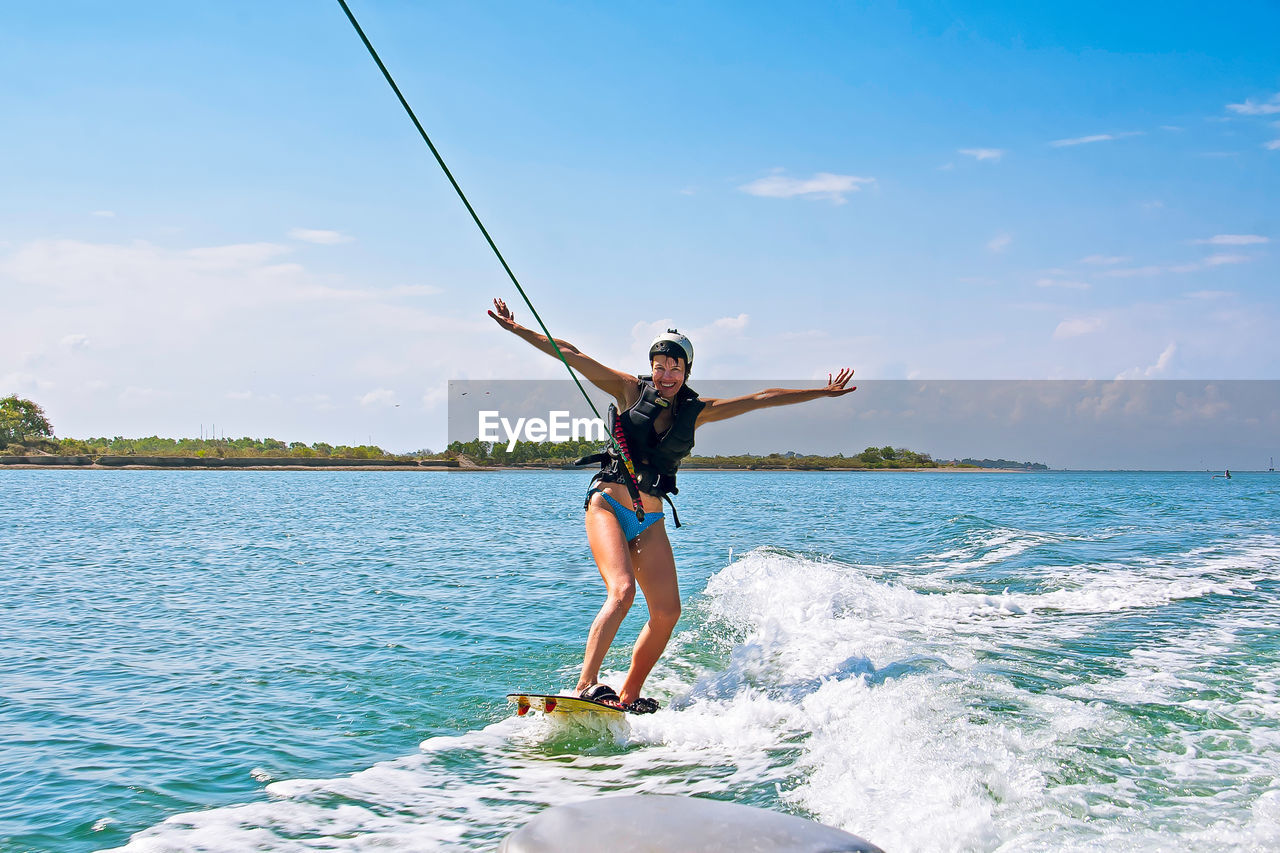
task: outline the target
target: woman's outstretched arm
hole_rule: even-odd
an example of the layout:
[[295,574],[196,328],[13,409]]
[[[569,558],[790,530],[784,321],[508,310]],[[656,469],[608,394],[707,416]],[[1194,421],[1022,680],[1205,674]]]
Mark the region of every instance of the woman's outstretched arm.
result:
[[825,387],[810,389],[793,389],[771,388],[756,393],[734,398],[718,399],[705,399],[706,405],[697,419],[697,425],[728,419],[757,409],[794,404],[825,397],[838,397],[856,390],[856,386],[846,387],[855,372],[850,368],[844,368],[833,378],[829,373],[829,382]]
[[[605,366],[581,352],[569,342],[555,338],[555,343],[571,367],[580,373],[591,383],[612,396],[624,407],[634,401],[638,381],[637,377]],[[503,300],[494,298],[494,309],[487,312],[500,326],[516,335],[546,354],[556,357],[555,350],[547,336],[517,324],[512,313]]]

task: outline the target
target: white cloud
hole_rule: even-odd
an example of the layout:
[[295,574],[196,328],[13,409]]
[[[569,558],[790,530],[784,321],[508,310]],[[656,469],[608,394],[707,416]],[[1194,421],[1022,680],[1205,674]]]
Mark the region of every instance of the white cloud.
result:
[[1200,260],[1186,263],[1162,266],[1150,265],[1137,268],[1113,269],[1100,272],[1101,276],[1121,278],[1146,277],[1160,275],[1166,273],[1190,273],[1224,265],[1245,263],[1254,259],[1250,256],[1237,254],[1217,253]]
[[1247,99],[1242,103],[1226,105],[1226,109],[1241,115],[1257,116],[1262,115],[1280,114],[1280,93],[1277,93],[1265,102],[1257,102],[1251,99]]
[[1156,378],[1165,373],[1175,354],[1177,349],[1176,343],[1170,343],[1159,356],[1154,364],[1146,367],[1134,367],[1120,373],[1115,379],[1121,380],[1132,379],[1147,379]]
[[807,179],[790,178],[779,174],[759,179],[740,186],[739,190],[755,196],[775,198],[805,197],[817,199],[827,199],[836,204],[844,204],[846,194],[860,191],[864,185],[875,183],[875,178],[821,172]]
[[102,218],[113,218],[117,215],[113,210],[96,210],[91,212],[91,216]]
[[370,391],[357,399],[361,406],[391,405],[395,404],[396,396],[395,392],[389,389],[380,388]]
[[1052,147],[1062,147],[1093,143],[1096,142],[1113,140],[1116,137],[1106,134],[1105,134],[1057,140],[1049,143]]
[[[750,314],[741,313],[737,315],[718,318],[706,324],[694,327],[679,326],[681,333],[687,335],[695,349],[695,367],[713,361],[717,365],[726,368],[737,359],[748,354],[753,357],[758,354],[753,348],[744,348],[743,343],[749,340],[746,330],[750,324]],[[645,367],[648,363],[647,355],[649,346],[655,337],[671,328],[676,328],[676,322],[670,318],[637,323],[632,326],[630,351],[626,358],[629,363]],[[706,377],[706,367],[696,371],[694,375]],[[714,359],[705,357],[714,353]]]
[[1086,264],[1108,266],[1124,263],[1131,259],[1127,257],[1099,255],[1096,254],[1083,257],[1080,262]]
[[1050,278],[1040,278],[1035,283],[1037,287],[1046,288],[1050,288],[1055,287],[1060,288],[1082,290],[1091,289],[1091,284],[1083,282]]
[[388,292],[392,295],[401,296],[431,296],[438,295],[444,292],[442,288],[431,285],[403,285],[391,288]]
[[66,349],[73,350],[85,349],[89,346],[90,340],[88,336],[83,334],[71,334],[63,337],[59,342],[60,346]]
[[293,263],[283,263],[277,264],[265,265],[260,268],[260,272],[266,276],[282,278],[287,277],[295,277],[305,272],[305,268],[301,264]]
[[987,249],[996,253],[1001,253],[1011,245],[1013,237],[1006,233],[1001,233],[990,240],[986,245]]
[[1090,334],[1100,330],[1104,324],[1103,318],[1099,316],[1085,317],[1069,318],[1060,322],[1054,331],[1052,337],[1058,340],[1062,340]]
[[1248,234],[1221,234],[1205,239],[1199,239],[1192,242],[1198,244],[1224,246],[1228,245],[1233,246],[1263,244],[1270,242],[1270,238],[1264,236]]
[[132,385],[128,385],[119,393],[118,398],[122,404],[129,406],[150,404],[159,399],[171,396],[164,390],[151,387]]
[[22,372],[11,372],[6,374],[0,374],[0,388],[4,389],[2,393],[13,393],[30,395],[36,392],[43,392],[55,389],[58,384],[37,374]]
[[1056,140],[1048,144],[1053,147],[1065,147],[1106,141],[1110,141],[1142,134],[1140,131],[1131,131],[1113,134],[1097,134],[1080,137]]
[[195,267],[210,271],[225,271],[238,270],[263,264],[270,259],[292,251],[290,247],[274,243],[260,242],[191,249],[178,253],[179,259],[192,262]]
[[1223,254],[1222,253],[1212,255],[1204,259],[1203,264],[1207,267],[1211,267],[1229,264],[1236,264],[1248,262],[1252,259],[1248,256],[1235,254]]
[[[6,332],[0,336],[0,369],[9,374],[0,391],[29,394],[47,408],[60,435],[196,435],[202,422],[226,425],[227,434],[274,435],[291,440],[365,443],[369,437],[391,449],[417,447],[436,424],[407,417],[403,408],[356,405],[373,389],[396,389],[400,397],[414,400],[432,382],[456,369],[459,352],[474,351],[480,335],[497,350],[505,339],[483,314],[459,316],[446,304],[419,305],[412,297],[429,293],[428,285],[396,286],[371,274],[355,282],[282,261],[290,246],[266,243],[168,248],[145,242],[98,243],[70,240],[43,240],[0,248],[0,291],[25,294],[7,317]],[[316,408],[291,401],[320,394],[338,402],[322,420],[315,417]],[[252,388],[251,399],[228,397]]]
[[118,297],[129,299],[147,297],[165,298],[170,301],[184,284],[195,289],[217,282],[225,283],[228,275],[238,284],[232,290],[248,292],[259,291],[258,281],[267,260],[289,251],[289,247],[268,243],[237,244],[181,250],[163,249],[145,241],[137,241],[127,244],[98,244],[72,240],[43,240],[24,245],[0,259],[0,274],[25,285],[41,287],[71,297],[96,300],[113,291],[119,290]]
[[1004,154],[1007,153],[1005,149],[985,148],[976,148],[972,149],[960,149],[958,153],[973,157],[979,161],[990,160],[996,162],[1000,161]]
[[354,239],[335,230],[293,228],[288,232],[288,236],[299,241],[322,245],[329,245],[350,242]]
[[321,409],[327,409],[332,408],[332,400],[330,395],[321,393],[314,393],[296,396],[293,400],[295,403],[312,406]]
[[1165,271],[1165,268],[1159,266],[1150,265],[1142,267],[1108,270],[1098,274],[1105,276],[1120,278],[1145,277],[1157,275]]
[[1220,398],[1220,393],[1215,385],[1208,385],[1198,397],[1180,391],[1175,396],[1177,407],[1173,414],[1173,421],[1178,422],[1184,422],[1188,420],[1200,419],[1209,420],[1219,418],[1230,409],[1229,403]]
[[[291,290],[300,300],[313,301],[375,302],[385,297],[419,297],[441,295],[445,289],[432,285],[400,285],[380,290],[332,287],[327,285],[298,282]],[[263,270],[272,270],[282,273],[306,273],[300,265],[276,265]]]
[[448,382],[440,382],[433,386],[429,386],[427,390],[422,394],[419,401],[422,409],[429,410],[447,406],[448,398]]
[[[1280,93],[1276,93],[1265,101],[1259,102],[1248,98],[1242,103],[1226,105],[1226,109],[1239,115],[1252,116],[1263,116],[1280,114]],[[1262,143],[1262,147],[1267,150],[1280,150],[1280,137]],[[1280,128],[1280,122],[1274,122],[1271,126]]]
[[736,331],[745,328],[750,319],[748,314],[743,313],[733,317],[726,317],[715,320],[712,326],[717,329],[734,330]]

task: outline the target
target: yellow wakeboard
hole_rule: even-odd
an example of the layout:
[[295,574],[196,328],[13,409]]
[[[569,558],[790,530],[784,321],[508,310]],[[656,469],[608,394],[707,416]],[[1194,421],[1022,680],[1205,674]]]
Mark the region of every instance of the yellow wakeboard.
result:
[[507,699],[516,705],[517,716],[524,716],[532,709],[548,715],[587,715],[613,717],[622,717],[625,712],[620,708],[596,701],[569,696],[517,693],[507,694]]

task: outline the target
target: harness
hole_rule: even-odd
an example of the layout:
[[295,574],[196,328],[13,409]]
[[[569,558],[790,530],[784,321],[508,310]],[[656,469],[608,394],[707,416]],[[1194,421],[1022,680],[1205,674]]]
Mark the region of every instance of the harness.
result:
[[620,414],[612,404],[609,409],[609,428],[629,459],[621,457],[612,444],[593,454],[577,460],[576,465],[600,464],[601,468],[592,481],[592,488],[598,482],[616,482],[625,484],[635,503],[639,504],[639,492],[661,497],[671,506],[676,527],[681,526],[670,495],[678,494],[676,474],[682,460],[689,455],[694,445],[694,431],[697,418],[706,404],[688,386],[682,386],[674,401],[673,417],[669,429],[659,437],[655,428],[658,416],[673,403],[661,397],[650,376],[640,376],[640,399]]

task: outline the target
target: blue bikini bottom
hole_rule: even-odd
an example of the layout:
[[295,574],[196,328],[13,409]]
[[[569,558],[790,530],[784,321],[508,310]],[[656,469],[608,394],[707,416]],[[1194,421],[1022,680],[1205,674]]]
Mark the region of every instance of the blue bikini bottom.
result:
[[638,519],[634,510],[624,506],[605,491],[597,488],[588,492],[588,501],[592,494],[600,493],[609,504],[620,525],[625,538],[627,542],[632,542],[649,527],[664,518],[664,512],[646,512],[644,522]]

